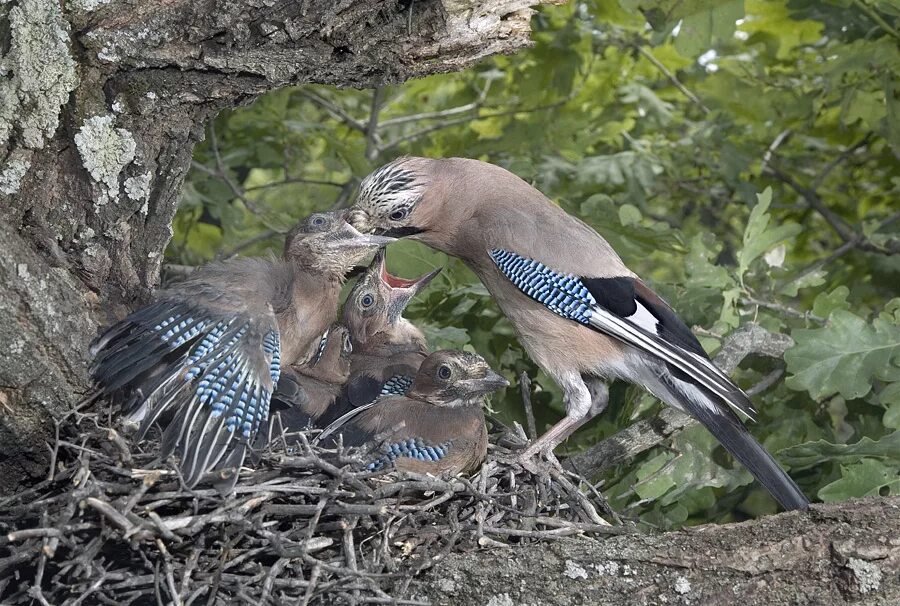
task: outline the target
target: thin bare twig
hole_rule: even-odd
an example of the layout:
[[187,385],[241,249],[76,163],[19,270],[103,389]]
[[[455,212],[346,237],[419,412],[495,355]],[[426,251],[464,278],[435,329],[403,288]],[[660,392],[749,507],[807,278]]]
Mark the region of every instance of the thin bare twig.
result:
[[518,382],[521,391],[526,420],[526,425],[528,433],[528,438],[532,440],[536,439],[537,435],[536,423],[531,400],[531,382],[526,372],[523,371],[519,376]]

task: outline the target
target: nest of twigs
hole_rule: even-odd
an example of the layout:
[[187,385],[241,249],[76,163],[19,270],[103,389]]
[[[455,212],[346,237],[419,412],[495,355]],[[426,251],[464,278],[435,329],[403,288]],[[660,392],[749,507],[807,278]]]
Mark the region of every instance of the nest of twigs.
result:
[[172,466],[156,462],[151,443],[144,452],[110,427],[107,419],[96,414],[78,414],[58,431],[48,478],[30,488],[0,501],[0,604],[208,604],[421,603],[405,591],[412,577],[450,552],[584,534],[606,535],[624,530],[603,520],[613,518],[599,494],[581,478],[550,462],[533,474],[512,461],[523,435],[507,430],[492,433],[490,456],[479,473],[471,477],[448,478],[365,471],[358,453],[312,447],[305,434],[281,435],[251,471],[243,471],[233,493],[223,498],[214,488],[186,489]]

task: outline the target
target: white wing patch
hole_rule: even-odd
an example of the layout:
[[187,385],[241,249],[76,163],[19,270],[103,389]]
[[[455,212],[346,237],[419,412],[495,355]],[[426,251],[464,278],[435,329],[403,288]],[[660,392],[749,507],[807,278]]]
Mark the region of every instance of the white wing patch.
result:
[[658,334],[658,319],[639,301],[635,301],[637,308],[635,312],[626,318],[628,320],[652,334]]

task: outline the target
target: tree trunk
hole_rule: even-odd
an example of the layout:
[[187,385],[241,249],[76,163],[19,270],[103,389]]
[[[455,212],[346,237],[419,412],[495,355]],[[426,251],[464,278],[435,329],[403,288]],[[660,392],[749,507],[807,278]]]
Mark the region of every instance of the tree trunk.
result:
[[450,556],[411,585],[410,597],[457,606],[570,605],[574,604],[645,605],[693,604],[706,606],[807,605],[825,606],[850,603],[886,606],[900,604],[900,497],[876,498],[813,507],[810,512],[791,512],[738,524],[701,526],[674,532],[652,535],[625,535],[598,540],[576,539]]
[[171,236],[171,224],[195,143],[203,137],[203,123],[221,109],[245,103],[275,87],[312,82],[364,87],[463,68],[488,54],[513,51],[529,43],[530,6],[541,0],[145,0],[137,3],[118,0],[0,0],[0,244],[4,258],[0,275],[0,494],[14,490],[25,477],[46,474],[46,437],[58,415],[76,402],[87,386],[87,345],[97,328],[147,298],[158,281],[163,251]]

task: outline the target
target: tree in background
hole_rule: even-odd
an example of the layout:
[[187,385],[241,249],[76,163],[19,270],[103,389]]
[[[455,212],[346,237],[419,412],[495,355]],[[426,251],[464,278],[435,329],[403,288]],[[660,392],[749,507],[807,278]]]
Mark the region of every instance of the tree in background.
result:
[[[900,223],[900,49],[900,4],[892,0],[653,2],[596,0],[543,9],[533,19],[535,47],[518,55],[488,59],[468,71],[362,91],[315,86],[277,90],[246,108],[225,112],[211,123],[187,180],[167,258],[173,271],[214,258],[276,250],[291,223],[313,210],[348,204],[360,179],[377,166],[401,154],[476,157],[511,169],[606,236],[628,263],[666,296],[713,354],[740,328],[754,322],[766,330],[764,340],[792,346],[782,358],[749,356],[733,376],[755,397],[762,419],[752,430],[778,456],[808,493],[827,501],[868,494],[900,494]],[[613,507],[662,527],[771,512],[775,503],[728,459],[702,427],[679,424],[670,439],[600,474]],[[436,347],[472,347],[511,375],[524,372],[535,379],[531,393],[539,432],[563,413],[560,394],[524,355],[510,327],[478,281],[461,263],[408,241],[391,247],[391,269],[409,276],[446,264],[440,278],[408,311]],[[638,389],[615,385],[610,408],[565,445],[574,453],[657,411],[659,404]],[[501,420],[525,422],[520,391],[511,388],[493,404]]]
[[5,263],[0,263],[0,463],[0,494],[21,489],[26,480],[47,478],[56,423],[87,389],[87,345],[102,324],[147,300],[159,280],[163,252],[172,235],[171,225],[196,142],[203,137],[203,124],[223,109],[246,103],[274,88],[311,82],[348,86],[369,86],[463,68],[492,53],[512,52],[529,43],[532,0],[430,0],[426,3],[403,1],[282,2],[247,0],[148,0],[138,3],[109,0],[5,0],[0,3],[0,209],[0,245]]

